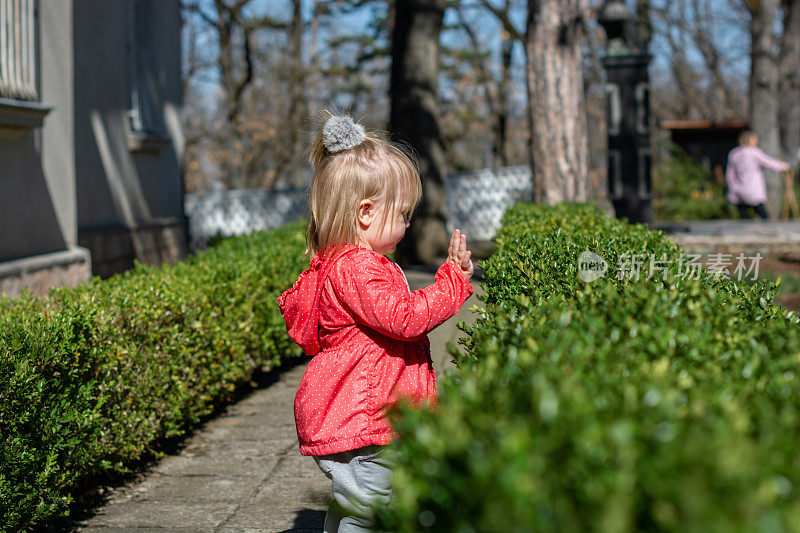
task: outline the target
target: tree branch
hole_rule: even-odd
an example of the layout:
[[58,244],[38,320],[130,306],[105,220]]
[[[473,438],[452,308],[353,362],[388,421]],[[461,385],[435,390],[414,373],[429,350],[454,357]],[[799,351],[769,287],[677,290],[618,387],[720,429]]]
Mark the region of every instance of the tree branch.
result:
[[517,29],[513,24],[510,19],[507,12],[502,11],[491,4],[490,0],[481,0],[483,7],[491,12],[501,23],[506,31],[510,34],[513,39],[523,43],[525,42],[525,36],[517,30]]

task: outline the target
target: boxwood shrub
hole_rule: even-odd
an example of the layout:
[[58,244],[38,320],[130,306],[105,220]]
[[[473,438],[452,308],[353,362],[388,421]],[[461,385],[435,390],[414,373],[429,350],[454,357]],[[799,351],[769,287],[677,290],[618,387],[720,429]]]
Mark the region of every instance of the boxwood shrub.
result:
[[[395,475],[396,505],[382,516],[386,530],[467,532],[564,531],[793,531],[800,522],[800,333],[797,317],[772,303],[778,286],[765,281],[749,287],[703,270],[697,280],[676,271],[681,250],[660,233],[607,218],[587,205],[518,206],[506,214],[496,253],[485,263],[485,305],[474,327],[465,327],[464,351],[455,353],[459,370],[442,380],[442,393],[436,410],[399,409],[395,423],[401,439],[394,446],[398,465]],[[577,277],[578,254],[587,249],[604,257],[612,267],[624,253],[664,254],[676,262],[665,278],[618,279],[612,274],[586,284]]]
[[652,204],[655,219],[659,221],[677,221],[734,218],[738,215],[736,209],[726,198],[726,181],[719,182],[710,168],[706,168],[690,156],[680,147],[671,143],[666,143],[657,151],[666,155],[653,169],[653,197]]
[[18,531],[67,512],[76,493],[101,475],[127,472],[138,459],[158,453],[158,443],[183,433],[251,383],[256,374],[273,368],[300,352],[288,337],[274,298],[305,268],[303,226],[298,223],[273,231],[223,240],[212,249],[179,263],[157,267],[142,265],[106,280],[96,279],[75,289],[56,289],[45,299],[26,297],[0,300],[0,433],[3,442],[0,469],[0,530]]

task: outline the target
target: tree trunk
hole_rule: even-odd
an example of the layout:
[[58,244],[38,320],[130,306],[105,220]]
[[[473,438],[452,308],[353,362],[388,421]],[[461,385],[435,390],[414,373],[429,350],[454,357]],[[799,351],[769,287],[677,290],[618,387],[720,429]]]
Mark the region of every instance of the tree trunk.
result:
[[582,46],[585,36],[584,23],[589,0],[529,0],[527,24],[527,73],[529,89],[529,112],[531,116],[534,198],[536,202],[550,204],[566,201],[587,201],[588,159],[582,57]]
[[510,36],[506,36],[503,40],[501,48],[501,66],[502,70],[498,90],[497,129],[494,150],[495,161],[497,165],[503,167],[508,165],[507,145],[508,131],[508,104],[510,97],[510,75],[512,54],[514,41]]
[[418,155],[423,187],[423,197],[404,240],[399,244],[397,255],[403,264],[435,264],[446,257],[449,239],[446,227],[446,201],[444,183],[446,168],[445,151],[438,120],[437,89],[439,38],[445,8],[446,0],[396,0],[391,50],[392,60],[390,85],[391,99],[390,124],[389,130],[393,140],[408,144]]
[[731,98],[730,87],[722,73],[724,52],[719,49],[712,38],[713,28],[716,22],[709,10],[709,4],[703,0],[693,0],[691,8],[693,23],[686,25],[692,27],[693,40],[700,52],[711,80],[711,88],[709,96],[710,104],[710,112],[709,116],[713,121],[731,117],[729,111]]
[[[492,118],[492,130],[493,136],[491,164],[493,168],[508,166],[507,150],[508,128],[508,102],[510,97],[509,90],[511,79],[510,73],[513,48],[516,40],[512,34],[504,28],[501,34],[500,63],[500,78],[497,82],[486,59],[478,59],[473,66],[478,72],[478,82],[483,90],[488,108]],[[480,57],[483,50],[479,38],[467,21],[463,18],[463,14],[458,10],[461,28],[466,33],[476,57]],[[509,7],[509,0],[505,0],[503,8],[493,8],[501,19],[501,24],[508,19]]]
[[797,164],[800,157],[800,0],[783,0],[783,25],[784,29],[780,47],[779,66],[779,121],[780,135],[784,158],[793,164]]
[[306,78],[303,63],[303,28],[301,0],[293,0],[293,13],[291,25],[290,42],[291,57],[290,104],[288,121],[289,125],[288,154],[288,166],[283,183],[287,185],[301,186],[306,184],[305,161],[304,155],[305,151],[304,121],[307,115],[307,105],[304,91]]
[[641,40],[642,49],[648,51],[652,39],[653,31],[650,15],[650,0],[636,0],[636,19],[638,28],[638,32]]
[[[754,0],[747,3],[752,16],[751,29],[752,41],[751,56],[750,103],[750,120],[751,128],[758,137],[760,147],[771,156],[780,156],[780,146],[778,122],[778,73],[776,52],[777,46],[777,38],[774,25],[779,7],[779,0]],[[781,199],[781,185],[777,172],[765,171],[768,198],[767,209],[770,218],[778,218]]]
[[[243,93],[253,80],[254,69],[251,51],[251,29],[241,23],[240,16],[243,5],[229,6],[221,0],[215,0],[215,6],[219,17],[215,22],[220,52],[218,59],[225,97],[228,122],[235,122],[239,119],[241,111]],[[236,57],[237,52],[234,42],[234,33],[237,29],[241,31],[242,37],[243,74],[238,72],[239,68]]]

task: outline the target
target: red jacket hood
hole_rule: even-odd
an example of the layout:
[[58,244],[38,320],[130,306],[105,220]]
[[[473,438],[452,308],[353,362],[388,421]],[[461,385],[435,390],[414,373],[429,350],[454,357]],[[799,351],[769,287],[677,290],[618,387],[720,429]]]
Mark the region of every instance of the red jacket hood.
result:
[[320,297],[324,283],[331,266],[340,258],[358,249],[354,246],[345,246],[330,253],[325,251],[317,253],[311,260],[309,268],[301,273],[297,280],[291,288],[285,291],[277,298],[280,311],[286,323],[287,331],[289,335],[303,350],[307,355],[312,356],[320,352],[320,345],[318,331],[320,313],[319,309]]

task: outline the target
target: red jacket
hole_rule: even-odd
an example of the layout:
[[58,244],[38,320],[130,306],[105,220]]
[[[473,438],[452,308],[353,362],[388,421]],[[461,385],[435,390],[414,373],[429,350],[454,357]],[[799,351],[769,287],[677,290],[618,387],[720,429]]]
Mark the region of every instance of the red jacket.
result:
[[438,268],[433,285],[411,293],[400,268],[381,254],[354,246],[346,246],[333,254],[318,253],[311,261],[310,268],[301,274],[295,284],[277,299],[290,335],[312,359],[305,372],[296,395],[294,410],[300,450],[303,455],[326,455],[370,445],[387,445],[395,434],[385,416],[388,407],[402,396],[417,405],[424,401],[436,403],[436,388],[427,333],[457,313],[463,303],[474,292],[468,280],[451,262]]

